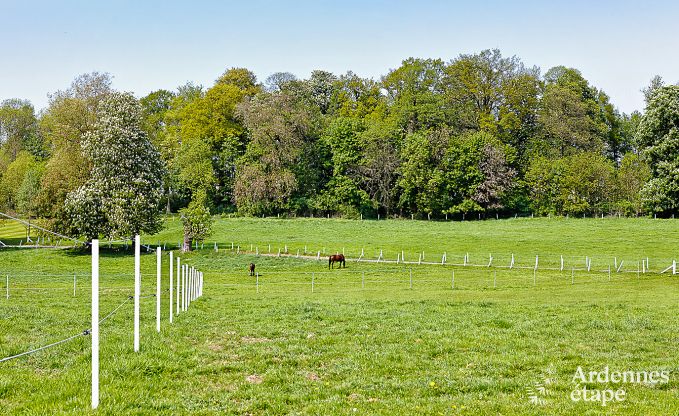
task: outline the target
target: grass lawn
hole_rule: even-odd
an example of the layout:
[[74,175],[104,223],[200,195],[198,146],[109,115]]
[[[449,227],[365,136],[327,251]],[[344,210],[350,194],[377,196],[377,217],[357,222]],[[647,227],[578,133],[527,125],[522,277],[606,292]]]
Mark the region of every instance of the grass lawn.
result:
[[[101,403],[98,414],[493,414],[676,414],[679,410],[679,362],[675,348],[679,340],[679,284],[674,276],[656,273],[675,259],[679,223],[670,220],[616,219],[528,219],[468,222],[221,219],[205,249],[182,256],[182,260],[205,271],[205,295],[170,325],[167,318],[168,293],[164,289],[162,332],[155,333],[155,297],[142,298],[141,353],[132,352],[132,305],[130,301],[101,326]],[[89,254],[71,250],[1,249],[0,275],[10,275],[10,299],[4,299],[5,281],[0,282],[0,359],[77,333],[90,326]],[[0,409],[2,414],[89,414],[89,337],[84,336],[48,350],[0,364]],[[586,371],[671,371],[669,383],[589,383],[587,389],[625,389],[625,401],[607,404],[572,402],[573,376],[579,365]],[[328,271],[326,261],[236,253],[237,248],[275,253],[287,246],[289,254],[344,251],[352,260],[363,250],[366,258],[376,258],[380,252],[393,261],[403,250],[407,260],[438,261],[446,251],[449,263],[460,263],[467,252],[472,264],[487,264],[492,253],[494,268],[347,261],[347,269]],[[101,251],[101,316],[121,304],[132,292],[133,257],[130,252],[117,248]],[[177,246],[181,233],[179,221],[168,219],[167,229],[155,236],[144,236],[145,243]],[[142,294],[155,293],[155,254],[142,255]],[[651,272],[637,274],[637,262],[649,257]],[[246,265],[255,261],[260,279],[247,276]],[[621,273],[608,273],[608,266],[622,261]],[[507,269],[512,253],[521,269]],[[164,283],[167,290],[168,256],[164,256]],[[545,269],[558,268],[562,254],[565,259],[564,271]],[[585,270],[585,256],[593,260],[590,272]],[[538,254],[541,269],[531,270]],[[530,403],[531,389],[540,403]],[[76,277],[76,296],[73,292],[73,273]]]

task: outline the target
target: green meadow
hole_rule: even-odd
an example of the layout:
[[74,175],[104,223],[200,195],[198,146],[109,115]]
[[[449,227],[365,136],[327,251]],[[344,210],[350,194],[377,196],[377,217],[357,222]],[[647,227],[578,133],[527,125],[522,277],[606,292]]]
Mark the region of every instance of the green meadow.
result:
[[[0,414],[277,414],[396,414],[469,415],[676,414],[679,410],[679,361],[675,350],[679,339],[679,284],[675,276],[660,273],[678,257],[679,221],[644,219],[519,219],[453,222],[395,220],[359,221],[328,219],[270,219],[216,218],[213,236],[194,252],[176,255],[205,273],[205,294],[169,324],[169,257],[163,254],[162,332],[155,332],[155,297],[141,299],[141,352],[133,353],[132,316],[133,254],[122,245],[102,242],[100,316],[121,307],[101,325],[101,403],[98,411],[90,411],[90,339],[87,335],[31,355],[0,363]],[[0,248],[0,359],[57,341],[90,328],[90,255],[79,249],[37,249]],[[609,403],[573,401],[574,375],[579,366],[585,371],[669,371],[667,383],[585,383],[588,390],[625,390],[625,400]],[[164,232],[142,238],[142,243],[175,250],[182,234],[179,220],[168,216]],[[144,251],[142,258],[142,296],[155,294],[156,254]],[[6,243],[25,240],[25,228],[1,222],[0,239]],[[328,270],[327,254],[344,252],[348,258],[346,268]],[[247,264],[255,262],[258,277],[248,276]],[[639,263],[648,258],[650,270],[644,273]],[[6,300],[6,275],[11,286]]]

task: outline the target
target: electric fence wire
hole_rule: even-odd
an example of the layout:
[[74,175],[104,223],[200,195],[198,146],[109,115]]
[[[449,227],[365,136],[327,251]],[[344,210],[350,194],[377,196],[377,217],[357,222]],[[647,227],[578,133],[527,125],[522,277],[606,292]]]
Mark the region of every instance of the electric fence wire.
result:
[[[70,240],[84,245],[91,245],[91,242],[87,241],[83,241],[79,239],[61,234],[30,223],[26,221],[19,218],[14,217],[6,213],[0,212],[0,216],[19,222],[27,226],[38,229],[42,231],[64,239]],[[133,239],[124,239],[120,240],[112,240],[108,243],[118,242],[122,242],[133,241]],[[139,244],[149,250],[151,250],[151,246],[149,245]],[[2,246],[6,246],[3,242]]]
[[[46,345],[27,351],[0,359],[0,363],[11,360],[38,352],[70,341],[81,336],[85,336],[90,335],[91,331],[91,327],[74,335],[68,337],[59,341]],[[100,325],[102,323],[111,317],[121,308],[131,300],[134,296],[128,296],[124,301],[103,318],[99,320]]]

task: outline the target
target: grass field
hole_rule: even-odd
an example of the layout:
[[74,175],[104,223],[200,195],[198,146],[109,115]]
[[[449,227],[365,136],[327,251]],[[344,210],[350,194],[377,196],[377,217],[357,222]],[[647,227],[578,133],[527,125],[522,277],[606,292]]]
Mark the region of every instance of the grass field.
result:
[[[101,414],[536,414],[676,414],[679,410],[677,342],[679,284],[674,276],[656,273],[675,259],[679,221],[608,219],[600,220],[531,219],[465,222],[222,219],[216,223],[214,236],[198,251],[181,258],[205,272],[205,295],[170,325],[167,319],[168,293],[164,291],[162,332],[155,333],[155,298],[142,298],[141,353],[132,352],[132,306],[129,302],[101,327]],[[10,299],[0,298],[0,358],[71,336],[89,326],[89,254],[72,250],[0,249],[0,274],[10,276]],[[0,414],[89,414],[89,337],[80,337],[68,343],[0,365]],[[613,371],[671,371],[669,383],[641,384],[590,383],[588,389],[626,389],[626,400],[606,405],[571,401],[572,377],[579,365],[586,371],[598,371],[607,366]],[[467,252],[472,264],[487,264],[492,253],[494,268],[348,261],[346,269],[328,271],[326,262],[290,257],[258,256],[231,251],[231,243],[245,251],[277,252],[287,246],[289,252],[342,252],[355,259],[363,248],[366,258],[376,258],[381,249],[386,258],[395,260],[402,250],[410,262],[424,252],[426,261],[439,261],[446,251],[449,263],[458,263]],[[102,250],[101,316],[119,305],[132,293],[132,252],[117,248]],[[143,238],[145,243],[174,245],[180,240],[179,222],[169,219],[165,232]],[[155,292],[155,255],[142,255],[142,295]],[[542,269],[508,269],[511,253],[519,266],[532,267],[538,254]],[[541,384],[548,389],[537,404],[530,401],[528,389],[537,390]],[[649,257],[651,272],[637,274],[637,261]],[[244,269],[252,261],[258,265],[259,285]],[[624,261],[620,274],[606,270],[614,261]],[[566,259],[564,271],[545,269],[558,268],[561,254]],[[590,273],[585,270],[585,256],[593,259]],[[219,252],[213,251],[213,241],[219,242]],[[73,297],[73,273],[78,285]]]

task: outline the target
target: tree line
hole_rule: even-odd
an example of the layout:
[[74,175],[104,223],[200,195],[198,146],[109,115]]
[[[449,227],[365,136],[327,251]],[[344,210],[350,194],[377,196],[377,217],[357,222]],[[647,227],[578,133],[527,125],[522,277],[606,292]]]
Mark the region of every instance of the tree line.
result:
[[5,100],[0,105],[0,202],[2,209],[49,221],[50,225],[82,235],[127,235],[134,231],[151,231],[158,228],[157,212],[182,212],[189,221],[186,226],[196,238],[205,233],[205,220],[212,213],[264,216],[280,214],[356,217],[392,216],[454,218],[535,213],[539,215],[673,215],[679,200],[677,129],[679,125],[679,88],[655,77],[644,91],[647,109],[627,115],[617,110],[605,92],[591,85],[577,69],[559,66],[542,73],[538,67],[526,67],[517,56],[505,57],[497,50],[486,50],[449,60],[409,58],[378,80],[362,78],[351,72],[341,75],[319,70],[302,80],[287,72],[271,74],[262,84],[247,68],[228,68],[209,88],[189,83],[172,90],[157,90],[139,99],[112,89],[110,74],[94,73],[78,76],[67,89],[50,94],[48,107],[37,114],[29,101],[17,99]]

